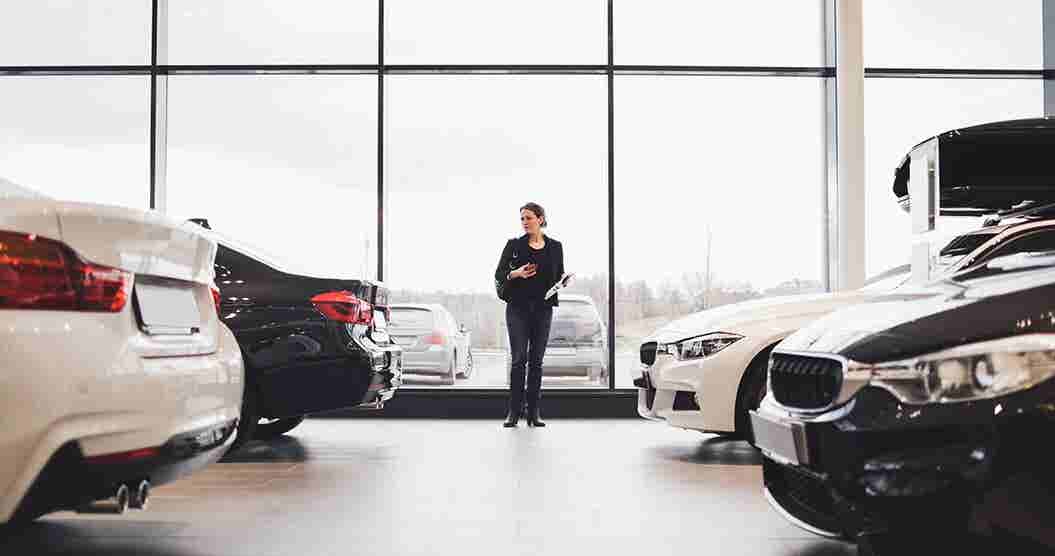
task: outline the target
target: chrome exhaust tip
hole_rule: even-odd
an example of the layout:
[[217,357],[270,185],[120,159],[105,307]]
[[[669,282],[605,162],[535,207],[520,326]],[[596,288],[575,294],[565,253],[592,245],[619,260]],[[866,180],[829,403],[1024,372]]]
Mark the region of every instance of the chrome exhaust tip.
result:
[[118,515],[122,514],[128,509],[131,496],[130,490],[127,485],[122,484],[118,486],[113,495],[109,498],[92,502],[77,508],[76,512],[84,514],[109,514]]
[[151,483],[147,480],[141,480],[131,494],[129,505],[130,509],[143,510],[147,508],[151,490]]

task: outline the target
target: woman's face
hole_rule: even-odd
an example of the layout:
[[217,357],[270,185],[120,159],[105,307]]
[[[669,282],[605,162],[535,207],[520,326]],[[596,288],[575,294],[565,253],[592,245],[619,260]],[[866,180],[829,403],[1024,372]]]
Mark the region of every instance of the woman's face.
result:
[[528,234],[536,234],[539,232],[541,225],[541,221],[535,214],[535,213],[528,209],[523,209],[521,212],[521,222],[524,232]]

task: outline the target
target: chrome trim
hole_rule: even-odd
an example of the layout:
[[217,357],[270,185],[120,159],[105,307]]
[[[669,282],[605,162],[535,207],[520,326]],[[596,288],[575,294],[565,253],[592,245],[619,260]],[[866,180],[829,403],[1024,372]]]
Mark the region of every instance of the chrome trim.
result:
[[821,414],[804,414],[795,410],[786,408],[767,395],[763,400],[756,411],[779,412],[775,414],[782,418],[793,419],[801,421],[804,423],[821,423],[832,422],[841,419],[850,413],[855,406],[855,400],[851,398],[848,403],[841,405]]
[[[786,350],[774,350],[770,356],[770,361],[767,370],[771,368],[774,355],[786,355],[833,360],[839,362],[842,368],[840,390],[833,402],[821,408],[809,409],[783,405],[773,397],[772,401],[776,406],[797,416],[822,414],[851,401],[858,391],[867,385],[871,376],[870,372],[860,372],[863,366],[858,363],[836,354],[817,352]],[[769,392],[773,392],[772,383],[772,373],[767,372],[767,387]]]
[[797,518],[783,508],[771,493],[767,487],[763,487],[763,494],[767,501],[773,509],[785,519],[794,525],[802,529],[819,536],[835,539],[846,540],[845,535],[825,530],[809,524]]

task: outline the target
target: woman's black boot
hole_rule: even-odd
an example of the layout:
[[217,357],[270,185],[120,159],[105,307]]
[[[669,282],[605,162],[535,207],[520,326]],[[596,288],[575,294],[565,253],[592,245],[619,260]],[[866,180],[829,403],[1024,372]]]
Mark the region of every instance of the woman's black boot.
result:
[[529,408],[527,416],[527,422],[528,426],[535,427],[545,427],[546,423],[542,421],[540,417],[540,413],[538,407]]
[[503,424],[503,427],[510,428],[516,427],[518,424],[520,416],[519,407],[517,411],[510,409],[507,414],[507,416]]

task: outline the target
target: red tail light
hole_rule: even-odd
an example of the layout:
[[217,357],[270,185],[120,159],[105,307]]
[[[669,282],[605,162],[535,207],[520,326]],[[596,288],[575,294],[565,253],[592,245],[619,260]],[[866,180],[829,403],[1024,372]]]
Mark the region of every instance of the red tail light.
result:
[[112,268],[83,262],[65,245],[56,241],[27,234],[0,232],[0,308],[67,310],[117,312],[121,311],[127,302],[132,279],[130,273]]
[[145,448],[130,451],[86,457],[84,461],[89,464],[117,464],[130,463],[155,457],[160,454],[160,448]]
[[437,330],[428,335],[425,339],[425,343],[429,345],[442,345],[446,344],[446,337],[442,331]]
[[222,315],[221,314],[221,301],[220,292],[218,288],[214,285],[210,285],[210,290],[214,304],[214,306],[218,316]]
[[358,298],[349,291],[338,291],[319,294],[310,299],[317,309],[329,320],[350,324],[371,324],[373,320],[373,308],[371,304]]

